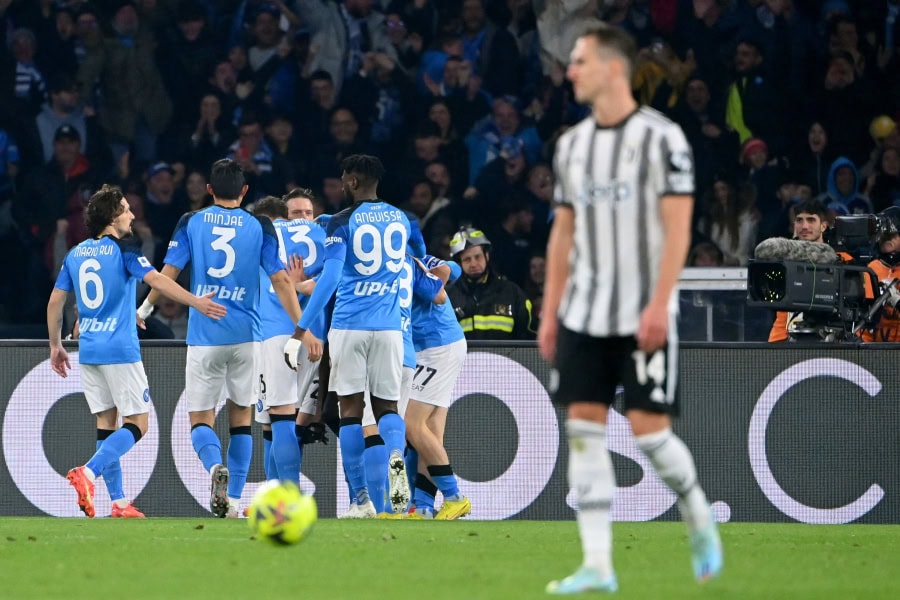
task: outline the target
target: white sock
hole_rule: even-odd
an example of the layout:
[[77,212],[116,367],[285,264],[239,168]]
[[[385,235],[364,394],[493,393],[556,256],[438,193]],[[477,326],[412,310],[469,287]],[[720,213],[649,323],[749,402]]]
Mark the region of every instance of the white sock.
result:
[[699,484],[695,466],[691,453],[682,440],[675,435],[669,427],[657,432],[635,437],[636,444],[650,461],[659,476],[678,496],[678,506],[684,520],[691,532],[704,528],[709,522],[711,512],[706,496]]
[[216,468],[222,466],[221,464],[217,464],[210,468],[209,473],[211,477],[213,475]]
[[119,499],[112,502],[116,505],[116,506],[123,509],[128,506],[129,503],[128,500],[123,498],[124,499]]
[[94,482],[96,478],[96,475],[89,467],[85,466],[83,471],[89,480],[89,481]]
[[229,496],[228,499],[229,512],[239,513],[240,509],[240,499],[233,498]]
[[571,488],[575,490],[578,503],[577,520],[584,554],[583,565],[597,570],[603,579],[612,576],[610,507],[615,487],[615,476],[610,456],[606,444],[606,426],[589,420],[569,419],[566,425],[570,451],[568,475]]

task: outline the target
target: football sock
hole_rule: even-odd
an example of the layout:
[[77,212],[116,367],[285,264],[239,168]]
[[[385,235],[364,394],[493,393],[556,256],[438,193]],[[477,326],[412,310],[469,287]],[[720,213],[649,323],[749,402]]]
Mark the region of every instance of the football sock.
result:
[[132,423],[125,423],[122,428],[117,430],[104,440],[94,455],[88,462],[86,466],[95,476],[102,473],[105,467],[114,461],[118,461],[120,457],[130,450],[140,439],[142,435],[139,428]]
[[461,499],[461,495],[458,487],[458,483],[450,465],[431,465],[427,467],[428,472],[435,485],[441,492],[445,500],[457,501]]
[[384,441],[386,448],[388,457],[396,450],[402,457],[404,454],[406,433],[405,428],[405,422],[396,412],[390,411],[381,415],[377,423],[379,433]]
[[417,474],[415,491],[414,496],[414,501],[416,512],[430,511],[434,511],[435,496],[437,492],[437,487],[430,481],[426,475],[420,473]]
[[216,433],[210,426],[200,423],[191,427],[191,437],[193,446],[206,471],[209,472],[217,465],[222,463],[222,452],[221,443]]
[[272,431],[263,430],[263,451],[264,449],[263,463],[267,480],[277,479],[278,477],[277,469],[271,455],[272,435]]
[[[111,462],[106,466],[101,474],[107,489],[110,499],[115,502],[117,500],[124,499],[125,495],[123,489],[123,483],[120,459]],[[97,429],[97,437],[96,450],[99,450],[104,440],[114,433],[115,430]]]
[[285,415],[270,414],[273,432],[272,453],[276,465],[279,478],[299,483],[299,478],[301,454],[296,435],[296,427],[294,414]]
[[227,464],[229,472],[228,490],[227,494],[230,499],[240,499],[247,479],[252,453],[252,443],[251,426],[230,427],[230,437],[227,455]]
[[342,459],[346,476],[348,480],[351,493],[355,495],[359,504],[365,504],[369,499],[363,455],[365,447],[360,418],[342,418],[341,422],[339,439]]
[[696,531],[705,527],[709,523],[711,513],[705,494],[699,485],[695,465],[690,451],[683,442],[674,434],[669,427],[661,431],[635,437],[636,444],[650,461],[659,477],[678,495],[678,505],[683,519],[691,531]]
[[575,490],[578,504],[577,519],[583,551],[583,564],[596,570],[603,579],[612,576],[610,507],[615,487],[615,478],[611,458],[606,445],[606,426],[589,420],[569,419],[566,424],[567,435],[569,442],[569,460],[568,475],[570,487]]
[[386,501],[387,489],[388,455],[385,443],[381,436],[376,434],[364,438],[365,448],[363,456],[365,467],[367,485],[370,497],[377,513],[385,512],[391,507]]
[[406,469],[410,490],[414,490],[415,488],[416,477],[418,469],[418,453],[415,448],[411,446],[407,440],[405,457]]

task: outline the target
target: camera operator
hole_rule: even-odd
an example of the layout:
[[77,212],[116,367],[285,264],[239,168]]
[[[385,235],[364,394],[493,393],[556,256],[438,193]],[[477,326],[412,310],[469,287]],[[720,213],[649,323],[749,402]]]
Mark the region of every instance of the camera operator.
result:
[[[828,227],[827,216],[827,209],[823,203],[815,199],[809,199],[798,204],[794,209],[793,230],[793,239],[797,240],[822,243],[824,234]],[[777,311],[768,339],[769,342],[781,342],[789,339],[788,328],[792,318],[801,313],[790,313],[786,311]]]
[[[879,244],[879,256],[866,265],[875,272],[880,282],[886,285],[890,283],[893,279],[900,278],[900,207],[889,207],[879,214],[893,222],[893,230],[883,235]],[[882,311],[872,330],[862,332],[862,339],[866,342],[900,342],[900,307],[898,303],[900,296],[895,289]]]

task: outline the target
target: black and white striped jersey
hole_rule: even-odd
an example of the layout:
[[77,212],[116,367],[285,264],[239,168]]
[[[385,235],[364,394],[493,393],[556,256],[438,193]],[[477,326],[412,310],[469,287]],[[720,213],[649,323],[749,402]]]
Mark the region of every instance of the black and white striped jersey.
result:
[[660,198],[667,195],[694,195],[694,180],[692,151],[680,127],[652,108],[642,107],[613,127],[599,127],[592,115],[571,128],[559,139],[554,159],[556,182],[554,193],[556,205],[571,207],[574,211],[575,233],[569,262],[570,270],[560,307],[560,318],[564,326],[573,331],[598,337],[627,336],[637,332],[641,312],[649,301],[657,281],[664,236],[659,208]]

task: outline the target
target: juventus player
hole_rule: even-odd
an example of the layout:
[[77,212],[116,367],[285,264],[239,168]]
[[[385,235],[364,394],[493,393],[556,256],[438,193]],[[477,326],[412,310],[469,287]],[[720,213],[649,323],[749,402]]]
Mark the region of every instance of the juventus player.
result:
[[722,567],[722,552],[714,516],[699,483],[691,452],[671,430],[670,415],[676,415],[677,340],[673,323],[677,300],[673,292],[688,251],[693,197],[692,153],[681,128],[654,110],[638,106],[631,92],[630,81],[636,53],[635,40],[618,28],[602,25],[578,37],[567,73],[578,101],[592,107],[592,114],[560,137],[556,151],[555,217],[548,246],[544,312],[538,339],[542,355],[555,366],[558,384],[554,401],[568,406],[567,432],[570,450],[569,478],[579,505],[577,517],[584,556],[582,565],[573,575],[547,585],[547,593],[560,594],[616,590],[618,586],[612,564],[609,512],[615,486],[613,466],[606,445],[607,414],[619,383],[625,390],[625,412],[639,446],[662,479],[674,490],[690,535],[694,573],[699,582],[717,576]]

